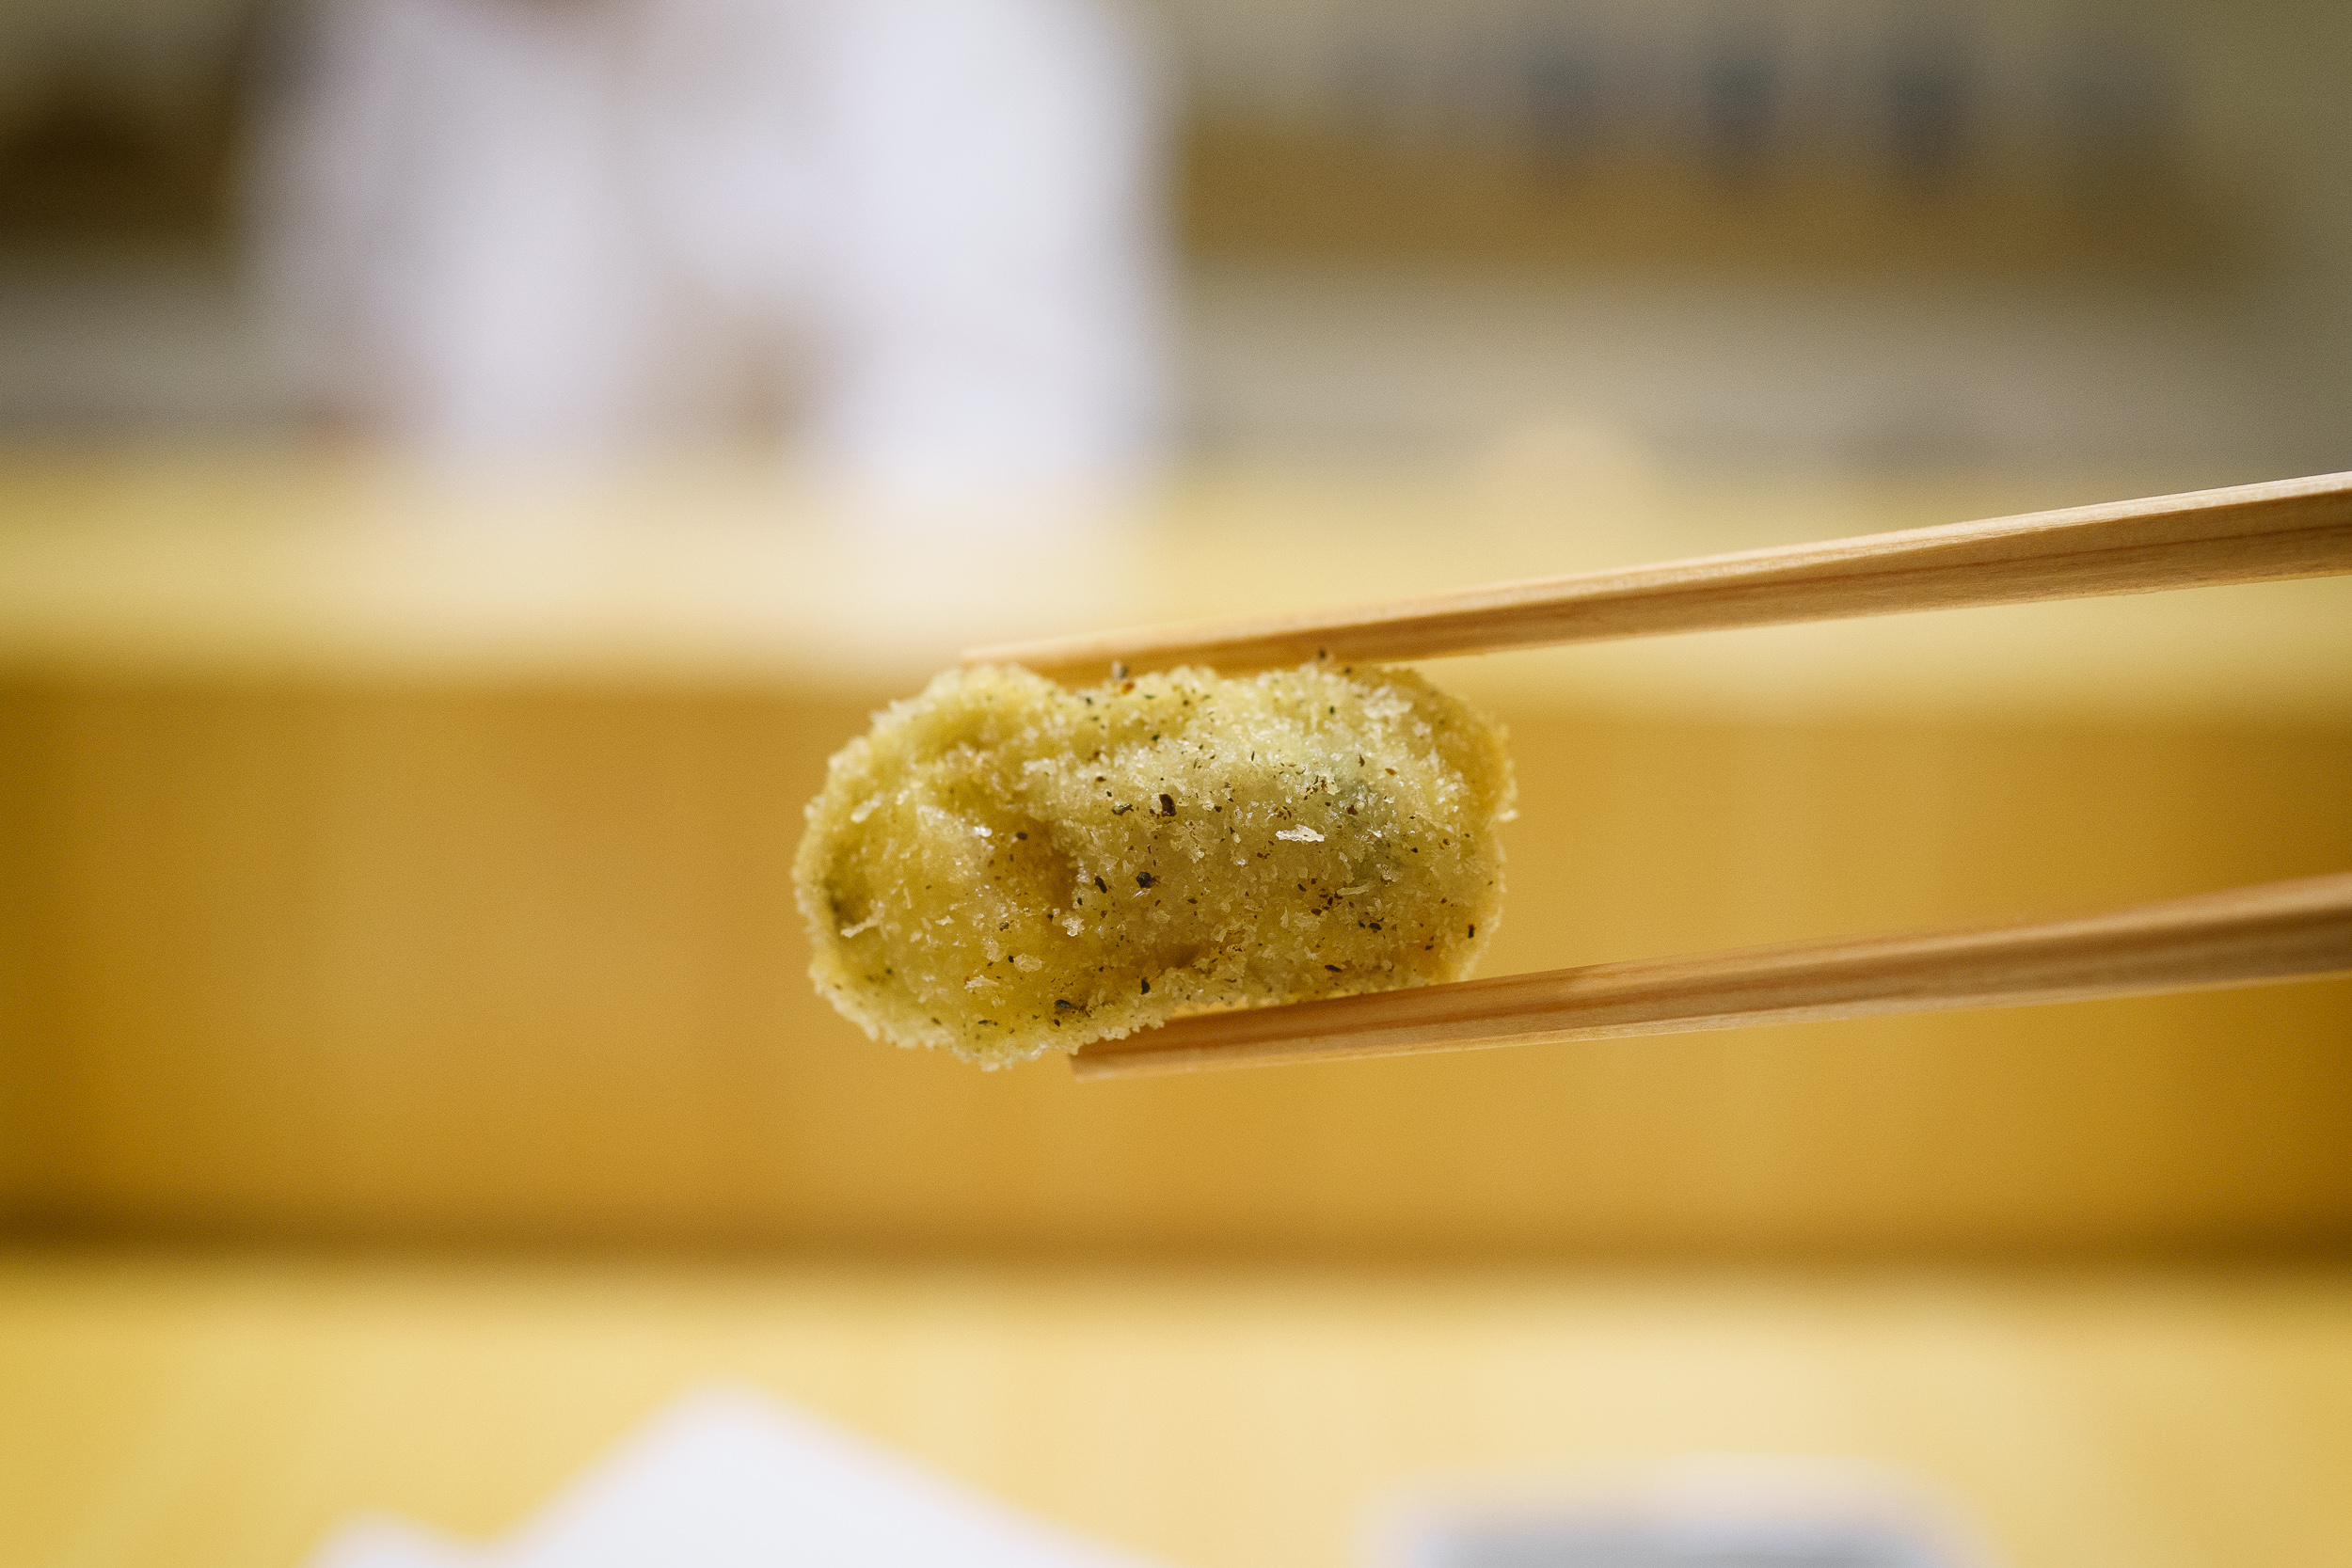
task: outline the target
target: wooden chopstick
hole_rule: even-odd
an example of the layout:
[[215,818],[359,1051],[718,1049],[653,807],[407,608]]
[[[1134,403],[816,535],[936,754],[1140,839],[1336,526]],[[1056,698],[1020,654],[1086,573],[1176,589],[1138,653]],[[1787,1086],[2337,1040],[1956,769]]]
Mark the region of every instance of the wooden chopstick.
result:
[[1015,664],[1071,682],[1189,663],[1233,671],[1290,666],[1326,656],[1337,662],[1389,662],[1578,641],[2352,572],[2352,473],[2341,473],[1686,560],[1663,564],[1500,584],[1340,610],[1195,623],[973,648],[962,655],[964,664]]
[[1089,1079],[1236,1066],[1370,1057],[1958,1008],[2017,1006],[2282,981],[2352,971],[2352,872],[2177,898],[2058,922],[1801,942],[1669,958],[1618,962],[1283,1006],[1193,1015],[1123,1038],[1093,1041],[1072,1059],[1076,1077]]

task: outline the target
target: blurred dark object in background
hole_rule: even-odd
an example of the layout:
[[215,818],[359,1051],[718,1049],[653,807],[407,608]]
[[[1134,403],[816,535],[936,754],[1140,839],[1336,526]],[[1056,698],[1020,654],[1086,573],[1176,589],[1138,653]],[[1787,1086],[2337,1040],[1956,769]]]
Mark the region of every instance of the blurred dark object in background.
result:
[[10,253],[70,246],[217,246],[230,240],[241,113],[240,62],[249,49],[255,9],[249,0],[183,0],[173,6],[16,6],[0,24],[0,247]]
[[[2180,29],[2160,14],[2103,15],[2060,6],[2004,9],[1781,3],[1727,8],[1616,4],[1326,8],[1323,37],[1291,40],[1279,71],[1220,60],[1206,26],[1185,209],[1194,244],[1209,253],[1284,252],[1330,258],[1375,256],[1579,269],[1638,266],[2020,276],[2052,272],[2131,277],[2227,266],[2245,193],[2198,165]],[[1226,18],[1226,29],[1275,33],[1274,24]]]
[[1458,451],[1546,420],[1617,430],[1676,467],[1811,466],[1883,470],[2188,457],[2231,475],[2331,469],[2352,457],[2352,210],[2338,171],[2352,155],[2352,117],[2328,81],[2352,55],[2352,27],[2336,8],[2292,0],[2227,8],[1988,0],[1922,7],[1880,0],[1766,0],[1741,5],[1573,0],[1386,5],[1334,0],[1273,7],[1186,0],[1170,6],[1192,94],[1180,207],[1192,278],[1188,407],[1208,451]]

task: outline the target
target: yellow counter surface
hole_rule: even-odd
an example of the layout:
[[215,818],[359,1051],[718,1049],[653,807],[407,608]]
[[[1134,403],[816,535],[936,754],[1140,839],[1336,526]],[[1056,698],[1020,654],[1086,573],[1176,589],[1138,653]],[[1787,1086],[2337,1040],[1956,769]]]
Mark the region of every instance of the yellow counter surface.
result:
[[675,1391],[716,1379],[762,1388],[1049,1518],[1183,1568],[1335,1568],[1353,1561],[1368,1508],[1401,1485],[1451,1477],[1650,1464],[1694,1452],[1814,1455],[1899,1466],[1970,1523],[2008,1568],[2334,1568],[2352,1557],[2352,1279],[2340,1272],[2211,1276],[1738,1275],[1518,1273],[1422,1277],[675,1267],[175,1262],[130,1256],[0,1260],[0,1560],[17,1568],[288,1568],[336,1522],[385,1510],[476,1539],[505,1531]]
[[[1476,584],[1942,523],[2281,475],[2191,473],[1953,474],[1874,480],[1799,472],[1665,477],[1622,456],[1548,453],[1539,447],[1462,470],[1404,465],[1200,470],[1120,495],[1010,497],[986,505],[852,499],[781,471],[714,461],[574,475],[432,471],[294,451],[0,454],[0,669],[337,677],[830,686],[865,693],[911,688],[970,644],[1200,616],[1343,605]],[[1439,663],[1448,682],[1502,703],[1711,715],[2352,717],[2352,578],[1684,636]]]

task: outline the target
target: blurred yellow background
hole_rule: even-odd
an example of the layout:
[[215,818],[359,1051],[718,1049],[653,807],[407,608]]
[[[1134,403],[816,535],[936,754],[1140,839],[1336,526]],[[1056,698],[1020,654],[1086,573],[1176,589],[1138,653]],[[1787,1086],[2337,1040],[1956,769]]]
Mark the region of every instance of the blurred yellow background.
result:
[[[503,1528],[678,1385],[722,1377],[772,1389],[1064,1521],[1179,1562],[1345,1561],[1370,1502],[1412,1477],[1752,1449],[1878,1459],[1921,1474],[2017,1562],[2328,1561],[2352,1524],[2321,1480],[2352,1446],[2352,1285],[2343,1274],[2352,984],[2321,985],[1079,1086],[1050,1063],[993,1075],[866,1042],[809,993],[786,866],[826,753],[966,641],[1022,630],[1409,591],[1419,585],[1996,511],[2031,486],[1973,480],[1607,486],[1601,475],[1203,474],[1081,544],[972,552],[928,595],[805,493],[731,468],[491,497],[351,460],[19,458],[6,482],[42,501],[0,539],[9,884],[7,1195],[26,1243],[0,1291],[0,1367],[24,1501],[0,1512],[0,1544],[31,1563],[285,1560],[351,1511],[395,1507],[460,1532]],[[1510,724],[1524,792],[1494,971],[2125,901],[2334,868],[2352,857],[2352,599],[2336,580],[1731,634],[1441,666]],[[2075,477],[2047,499],[2111,493],[2122,481]],[[1589,526],[1567,545],[1549,519],[1581,506]]]
[[[1659,541],[1680,554],[1764,528],[1836,534],[1967,515],[1991,486],[1650,488],[1605,505],[1565,485],[1205,478],[1079,546],[975,551],[932,603],[795,494],[755,477],[679,471],[641,490],[509,497],[501,522],[405,515],[463,503],[352,465],[169,465],[133,483],[110,464],[22,465],[46,517],[0,542],[17,644],[4,714],[18,795],[7,848],[22,891],[19,1210],[68,1231],[326,1239],[789,1243],[872,1252],[1298,1258],[2230,1254],[2331,1246],[2352,1218],[2339,1134],[2352,1097],[2352,987],[2344,983],[1077,1088],[1051,1064],[994,1075],[868,1043],[810,991],[787,864],[826,755],[968,640],[1059,626],[1372,596],[1595,561]],[[2065,911],[2323,871],[2352,862],[2352,591],[2329,581],[1701,637],[1437,666],[1509,724],[1523,792],[1493,974],[1805,937]],[[215,520],[148,511],[154,496],[202,491]],[[1582,506],[1588,526],[1568,545],[1545,525]]]
[[[1075,1086],[1052,1062],[993,1075],[867,1042],[812,996],[786,869],[826,755],[970,642],[1200,614],[1303,607],[2352,467],[2351,15],[2329,6],[1741,5],[1167,4],[1125,13],[1158,101],[1158,431],[1149,462],[1044,493],[861,492],[769,395],[682,440],[464,461],[322,413],[282,357],[254,252],[247,152],[291,8],[181,0],[16,9],[0,32],[0,1565],[296,1563],[346,1515],[386,1509],[480,1540],[507,1529],[680,1386],[739,1380],[840,1419],[1031,1510],[1176,1565],[1362,1562],[1366,1511],[1414,1480],[1743,1451],[1876,1460],[1911,1472],[2014,1566],[2352,1560],[2352,982]],[[1431,666],[1510,726],[1523,797],[1490,973],[2100,907],[2352,866],[2352,578],[1605,644]]]

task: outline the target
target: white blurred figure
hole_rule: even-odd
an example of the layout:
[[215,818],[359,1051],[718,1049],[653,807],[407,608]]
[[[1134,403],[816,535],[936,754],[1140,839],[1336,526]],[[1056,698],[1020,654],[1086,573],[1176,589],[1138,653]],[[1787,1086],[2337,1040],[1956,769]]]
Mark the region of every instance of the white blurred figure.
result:
[[256,187],[262,276],[310,399],[364,432],[436,454],[532,457],[608,454],[727,431],[748,403],[789,404],[802,446],[821,468],[861,483],[916,492],[1114,481],[1150,463],[1160,435],[1162,387],[1156,121],[1144,55],[1120,15],[1089,0],[318,0],[298,34],[262,139]]

